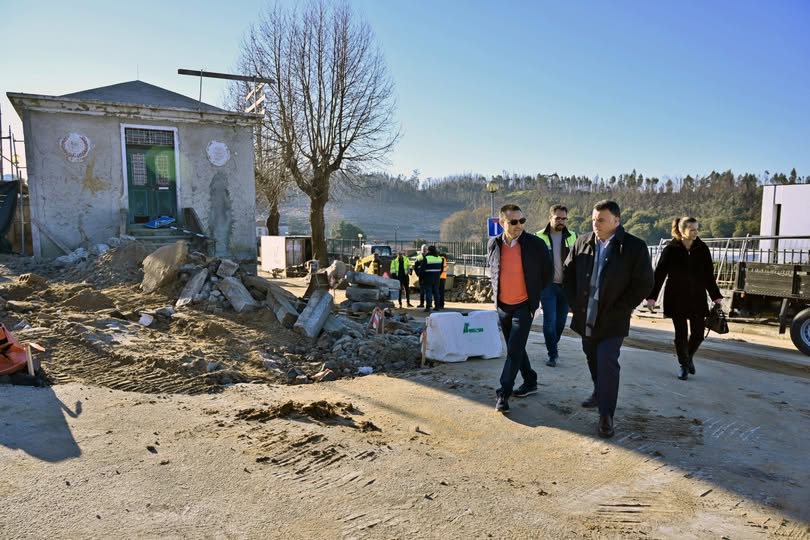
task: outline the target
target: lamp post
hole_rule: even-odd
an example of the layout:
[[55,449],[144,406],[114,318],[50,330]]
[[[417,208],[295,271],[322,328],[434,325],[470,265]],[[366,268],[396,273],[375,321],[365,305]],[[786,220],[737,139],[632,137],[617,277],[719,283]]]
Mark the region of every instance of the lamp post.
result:
[[362,233],[358,233],[358,246],[359,250],[361,253],[362,255],[362,241],[363,235]]
[[494,180],[490,180],[486,185],[486,190],[490,193],[491,203],[491,217],[496,217],[495,210],[494,195],[498,190],[498,183]]
[[397,249],[398,237],[398,231],[399,227],[397,224],[395,227],[395,240],[394,245],[395,243],[395,249]]

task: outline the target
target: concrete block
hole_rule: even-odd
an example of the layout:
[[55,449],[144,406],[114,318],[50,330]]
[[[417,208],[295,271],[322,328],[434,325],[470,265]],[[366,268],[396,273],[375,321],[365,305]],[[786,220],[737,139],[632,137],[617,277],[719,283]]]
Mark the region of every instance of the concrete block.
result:
[[294,301],[290,301],[289,297],[276,290],[276,288],[269,288],[266,293],[266,302],[278,321],[286,328],[291,329],[297,321],[299,317],[299,313],[296,308],[297,299],[293,298]]
[[383,297],[380,289],[374,288],[366,288],[358,286],[349,286],[346,290],[346,299],[356,302],[372,302],[388,298],[388,289],[384,290],[387,291]]
[[233,276],[233,275],[239,267],[237,263],[229,259],[222,259],[217,269],[216,274],[222,278]]
[[219,282],[219,289],[233,306],[234,310],[240,313],[249,310],[255,309],[259,305],[242,283],[242,282],[233,277],[226,277]]
[[188,252],[188,246],[187,242],[181,240],[173,244],[159,248],[145,258],[143,262],[144,276],[141,285],[141,289],[146,293],[151,293],[166,283],[170,282],[176,277],[177,271],[185,262]]
[[328,317],[332,313],[333,303],[333,297],[329,292],[321,290],[316,290],[312,294],[306,307],[299,317],[293,328],[295,332],[311,338],[317,337],[320,333]]
[[176,303],[176,307],[181,307],[193,302],[195,295],[199,294],[203,287],[208,276],[208,272],[206,268],[203,268],[196,273],[186,284],[181,293]]
[[346,273],[347,280],[351,283],[373,287],[381,289],[399,289],[400,285],[399,281],[394,279],[386,278],[372,274],[350,271]]

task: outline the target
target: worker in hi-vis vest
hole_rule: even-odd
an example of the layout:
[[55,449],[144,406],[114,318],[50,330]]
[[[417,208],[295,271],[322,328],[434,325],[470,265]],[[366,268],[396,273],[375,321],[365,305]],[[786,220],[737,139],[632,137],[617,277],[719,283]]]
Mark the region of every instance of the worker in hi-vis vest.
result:
[[405,255],[405,251],[400,251],[398,255],[392,261],[390,265],[390,277],[399,281],[400,285],[399,307],[402,309],[403,293],[407,303],[407,307],[413,307],[409,298],[409,275],[411,272],[411,267],[409,259]]
[[569,306],[562,287],[564,263],[577,237],[575,233],[567,228],[568,216],[568,208],[560,204],[556,204],[550,207],[548,224],[542,231],[538,231],[536,235],[545,242],[550,251],[553,264],[553,281],[541,291],[541,303],[543,315],[543,330],[548,356],[547,365],[554,368],[559,357],[558,344],[566,323],[569,310]]

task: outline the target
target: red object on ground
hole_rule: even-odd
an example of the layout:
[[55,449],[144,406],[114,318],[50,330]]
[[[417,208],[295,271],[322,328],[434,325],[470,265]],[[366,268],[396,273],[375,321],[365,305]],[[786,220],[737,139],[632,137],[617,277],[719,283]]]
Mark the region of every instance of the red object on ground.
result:
[[0,375],[6,375],[15,373],[26,369],[27,365],[26,353],[24,348],[4,325],[0,322]]

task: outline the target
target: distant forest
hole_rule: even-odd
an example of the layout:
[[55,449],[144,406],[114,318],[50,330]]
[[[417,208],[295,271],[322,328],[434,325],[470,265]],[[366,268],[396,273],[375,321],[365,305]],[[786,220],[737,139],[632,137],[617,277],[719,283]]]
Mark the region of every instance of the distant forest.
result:
[[797,184],[810,183],[810,177],[799,177],[794,168],[788,175],[767,173],[762,177],[749,173],[735,175],[732,171],[712,172],[708,175],[661,180],[654,177],[646,177],[636,171],[607,178],[550,174],[524,175],[503,174],[490,178],[475,174],[420,180],[416,173],[409,178],[395,177],[385,174],[367,174],[358,179],[365,198],[379,203],[400,204],[406,199],[410,205],[452,203],[465,208],[450,215],[441,223],[440,236],[442,241],[481,240],[486,233],[481,225],[490,214],[490,194],[484,189],[489,180],[497,181],[499,188],[494,197],[496,210],[505,203],[517,203],[528,217],[527,230],[533,232],[545,226],[549,206],[559,203],[569,207],[569,228],[579,233],[590,231],[590,216],[593,204],[607,197],[618,202],[622,210],[622,223],[628,231],[642,238],[649,244],[657,244],[661,238],[669,238],[673,218],[687,215],[696,217],[700,222],[700,234],[703,238],[740,236],[759,233],[762,190],[763,184]]

